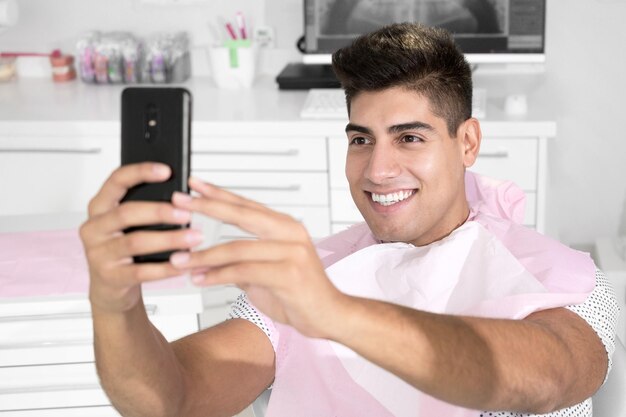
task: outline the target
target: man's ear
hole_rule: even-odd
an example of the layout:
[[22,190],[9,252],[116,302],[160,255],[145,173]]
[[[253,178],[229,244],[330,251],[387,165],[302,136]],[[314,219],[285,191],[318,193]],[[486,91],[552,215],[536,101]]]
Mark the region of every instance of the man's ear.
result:
[[463,159],[464,165],[467,169],[474,164],[479,152],[482,135],[479,121],[475,118],[469,118],[460,126],[459,133],[463,148]]

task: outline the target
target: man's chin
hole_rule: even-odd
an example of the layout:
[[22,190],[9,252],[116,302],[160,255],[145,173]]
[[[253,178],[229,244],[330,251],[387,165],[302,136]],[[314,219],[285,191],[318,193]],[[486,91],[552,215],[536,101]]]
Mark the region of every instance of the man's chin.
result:
[[368,223],[368,225],[374,236],[377,240],[384,242],[409,242],[412,240],[410,236],[409,237],[405,230],[397,230],[386,228],[377,227]]

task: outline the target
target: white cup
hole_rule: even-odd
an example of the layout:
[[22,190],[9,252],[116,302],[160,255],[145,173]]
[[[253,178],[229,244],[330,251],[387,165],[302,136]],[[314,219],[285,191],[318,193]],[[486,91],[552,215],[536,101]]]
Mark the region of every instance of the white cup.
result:
[[226,89],[239,89],[250,88],[253,84],[256,73],[257,48],[248,41],[228,41],[224,46],[210,47],[208,51],[212,75],[215,82],[219,88]]

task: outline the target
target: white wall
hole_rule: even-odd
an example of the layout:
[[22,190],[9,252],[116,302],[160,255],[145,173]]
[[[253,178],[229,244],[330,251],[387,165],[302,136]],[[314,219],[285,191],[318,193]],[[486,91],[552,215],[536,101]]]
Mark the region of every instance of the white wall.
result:
[[546,45],[548,83],[553,92],[558,126],[558,137],[549,148],[549,163],[550,175],[548,209],[548,223],[555,234],[565,242],[579,244],[591,243],[596,237],[616,235],[620,227],[624,228],[626,192],[626,130],[624,126],[626,111],[626,29],[623,20],[626,15],[626,0],[586,0],[566,1],[550,0],[548,6]]
[[[550,176],[548,198],[548,232],[569,244],[584,245],[592,243],[597,236],[609,236],[626,231],[626,130],[623,125],[626,108],[623,98],[626,94],[626,29],[622,21],[626,13],[626,0],[581,0],[569,1],[549,0],[547,19],[547,88],[551,90],[558,124],[558,138],[550,143]],[[77,34],[90,29],[113,30],[131,30],[140,35],[159,30],[188,30],[192,35],[194,45],[207,45],[213,38],[209,25],[218,26],[218,16],[232,17],[237,10],[244,11],[252,23],[273,25],[276,35],[276,46],[286,53],[279,56],[296,56],[294,42],[302,33],[302,0],[208,0],[199,6],[148,7],[135,0],[18,0],[21,16],[19,25],[0,36],[0,50],[34,49],[46,51],[56,47],[72,47]],[[283,64],[274,59],[268,59],[270,71],[277,72]]]

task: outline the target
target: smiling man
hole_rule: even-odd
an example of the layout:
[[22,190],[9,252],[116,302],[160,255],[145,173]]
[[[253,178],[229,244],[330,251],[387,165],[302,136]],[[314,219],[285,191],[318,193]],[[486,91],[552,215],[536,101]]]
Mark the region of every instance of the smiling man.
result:
[[480,129],[475,119],[470,119],[460,126],[460,139],[452,140],[449,136],[445,120],[434,115],[429,108],[429,101],[420,93],[416,93],[404,87],[392,87],[381,91],[363,92],[351,100],[350,122],[346,128],[349,144],[346,172],[353,199],[374,234],[383,241],[403,241],[422,246],[441,239],[466,221],[469,213],[468,203],[464,193],[463,180],[466,166],[471,166],[477,153],[480,137]]
[[[171,203],[118,203],[128,188],[140,183],[166,180],[170,170],[157,164],[128,165],[115,171],[89,205],[90,218],[80,229],[91,271],[90,299],[93,313],[97,369],[112,403],[126,416],[230,416],[241,410],[272,385],[266,417],[341,416],[511,416],[552,412],[552,416],[591,416],[591,398],[608,373],[615,335],[616,301],[605,279],[587,255],[572,250],[514,222],[517,189],[508,183],[488,187],[488,182],[466,172],[478,155],[481,140],[480,123],[471,117],[471,69],[447,32],[406,23],[383,28],[334,53],[333,66],[346,92],[348,109],[346,173],[353,199],[367,222],[313,244],[303,226],[292,218],[193,178],[188,182],[198,196],[175,194]],[[140,283],[190,271],[197,286],[234,283],[246,292],[232,308],[232,320],[169,344],[149,322],[141,298]],[[200,250],[193,249],[199,242],[193,231],[120,233],[127,227],[140,224],[188,222],[193,211],[236,225],[257,236],[258,240],[235,241]],[[164,264],[131,264],[132,255],[185,247]]]

